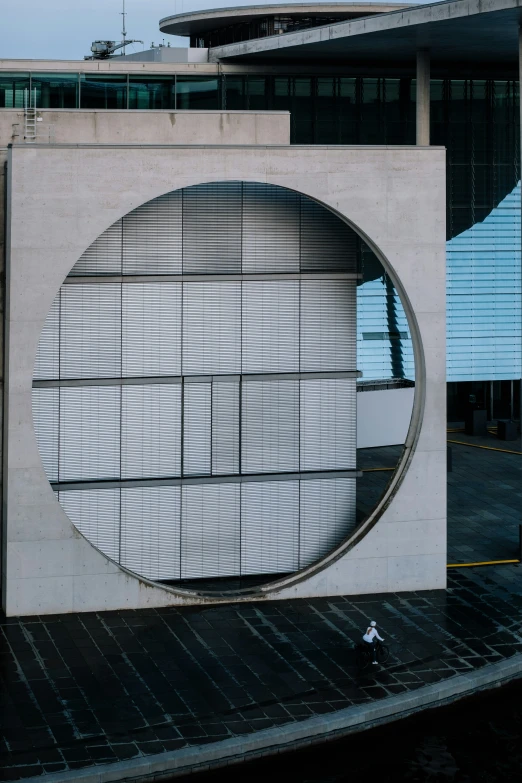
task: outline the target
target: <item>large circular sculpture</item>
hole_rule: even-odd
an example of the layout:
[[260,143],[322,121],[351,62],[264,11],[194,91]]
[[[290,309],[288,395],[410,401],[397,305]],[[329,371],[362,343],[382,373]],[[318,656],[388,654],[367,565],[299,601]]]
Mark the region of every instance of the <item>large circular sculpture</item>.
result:
[[198,185],[168,193],[137,208],[107,229],[78,260],[56,297],[41,336],[34,373],[33,406],[35,429],[45,470],[60,503],[78,530],[108,557],[142,577],[171,584],[253,577],[261,582],[308,567],[340,544],[356,528],[356,290],[364,247],[354,231],[317,202],[284,188],[256,183],[228,182]]

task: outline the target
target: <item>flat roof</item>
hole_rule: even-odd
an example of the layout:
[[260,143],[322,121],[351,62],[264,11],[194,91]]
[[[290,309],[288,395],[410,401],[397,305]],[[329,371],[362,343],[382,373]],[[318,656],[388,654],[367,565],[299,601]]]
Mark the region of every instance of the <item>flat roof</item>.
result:
[[420,48],[430,48],[432,60],[441,63],[447,62],[512,64],[518,62],[518,32],[522,17],[522,0],[448,0],[432,4],[413,6],[402,9],[285,34],[220,46],[208,50],[211,61],[231,58],[259,63],[274,61],[281,63],[289,61],[315,63],[333,61],[340,63],[397,63],[415,60],[416,51]]
[[347,18],[358,17],[387,12],[407,7],[406,3],[352,2],[316,3],[291,3],[243,6],[214,9],[177,14],[161,19],[159,23],[161,32],[174,35],[189,36],[224,27],[240,22],[249,22],[259,18],[282,15],[296,18],[312,16],[319,17],[343,16]]

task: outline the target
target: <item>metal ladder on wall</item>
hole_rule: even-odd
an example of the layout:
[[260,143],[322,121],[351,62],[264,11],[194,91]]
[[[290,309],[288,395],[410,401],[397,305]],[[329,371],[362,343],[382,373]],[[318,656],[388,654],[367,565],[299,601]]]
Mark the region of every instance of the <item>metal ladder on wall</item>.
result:
[[26,89],[24,91],[24,139],[26,143],[35,143],[37,138],[37,122],[36,99],[36,89],[35,89],[32,97],[30,90]]

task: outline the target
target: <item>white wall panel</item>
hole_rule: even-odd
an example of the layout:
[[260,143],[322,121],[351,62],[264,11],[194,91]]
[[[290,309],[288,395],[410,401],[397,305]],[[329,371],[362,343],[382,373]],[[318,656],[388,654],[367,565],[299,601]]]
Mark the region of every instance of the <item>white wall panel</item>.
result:
[[239,472],[239,381],[219,381],[212,384],[212,475],[218,475],[235,474]]
[[120,489],[89,489],[88,490],[66,491],[59,491],[59,502],[73,523],[87,539],[111,559],[119,562],[120,529]]
[[121,377],[121,285],[116,283],[88,284],[63,285],[61,291],[60,346],[60,378],[67,379]]
[[47,316],[41,333],[37,351],[33,375],[34,380],[47,379],[59,379],[59,356],[60,352],[59,335],[60,311],[60,292],[58,292]]
[[120,275],[122,268],[122,220],[120,219],[102,233],[82,255],[69,274],[73,276],[100,275]]
[[299,507],[299,481],[273,481],[247,483],[241,484],[241,574],[273,574],[290,572],[298,569]]
[[185,383],[183,395],[183,472],[185,476],[196,475],[208,475],[211,471],[211,383]]
[[299,567],[303,568],[310,565],[340,544],[352,532],[356,524],[356,479],[344,478],[307,480],[300,482],[300,524],[299,547]]
[[236,182],[228,183],[212,183],[185,188],[183,192],[183,273],[233,273],[241,271],[241,183]]
[[243,283],[242,328],[242,373],[294,372],[299,370],[299,280],[283,280],[281,281],[249,281]]
[[180,487],[162,487],[134,487],[121,489],[121,547],[120,564],[149,579],[170,580],[180,578]]
[[178,190],[156,198],[137,208],[123,218],[123,274],[180,274],[182,270],[182,191]]
[[138,377],[172,375],[181,375],[181,283],[165,282],[152,282],[148,283],[124,283],[122,289],[122,371],[123,377]]
[[58,455],[59,411],[59,388],[32,388],[32,404],[34,428],[40,455],[48,480],[52,482],[58,480]]
[[301,318],[300,370],[304,372],[317,371],[344,371],[356,369],[356,281],[338,280],[302,280],[301,285]]
[[243,272],[299,272],[299,267],[300,225],[299,196],[290,190],[280,189],[260,183],[243,183],[243,255],[242,264]]
[[181,471],[181,384],[156,384],[154,385],[130,385],[122,386],[121,478],[154,478],[179,476]]
[[228,483],[182,487],[182,512],[181,545],[182,578],[194,578],[232,576],[238,575],[240,564],[240,485]]
[[300,463],[302,471],[337,470],[356,468],[356,379],[344,378],[342,379],[315,379],[300,382],[301,397],[300,408]]
[[59,471],[60,481],[74,481],[116,478],[120,478],[120,386],[61,387],[60,392],[60,428]]
[[183,283],[183,375],[214,374],[233,374],[241,372],[241,283],[239,282]]
[[243,473],[290,472],[299,470],[299,381],[247,381],[242,384],[241,449],[241,464]]

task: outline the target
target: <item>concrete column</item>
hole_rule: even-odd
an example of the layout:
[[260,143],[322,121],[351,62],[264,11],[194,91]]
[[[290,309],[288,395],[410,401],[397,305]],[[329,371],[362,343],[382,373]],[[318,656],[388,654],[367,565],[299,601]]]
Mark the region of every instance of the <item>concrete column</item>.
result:
[[422,146],[429,146],[430,142],[430,54],[428,49],[418,49],[417,54],[416,79],[416,144]]

